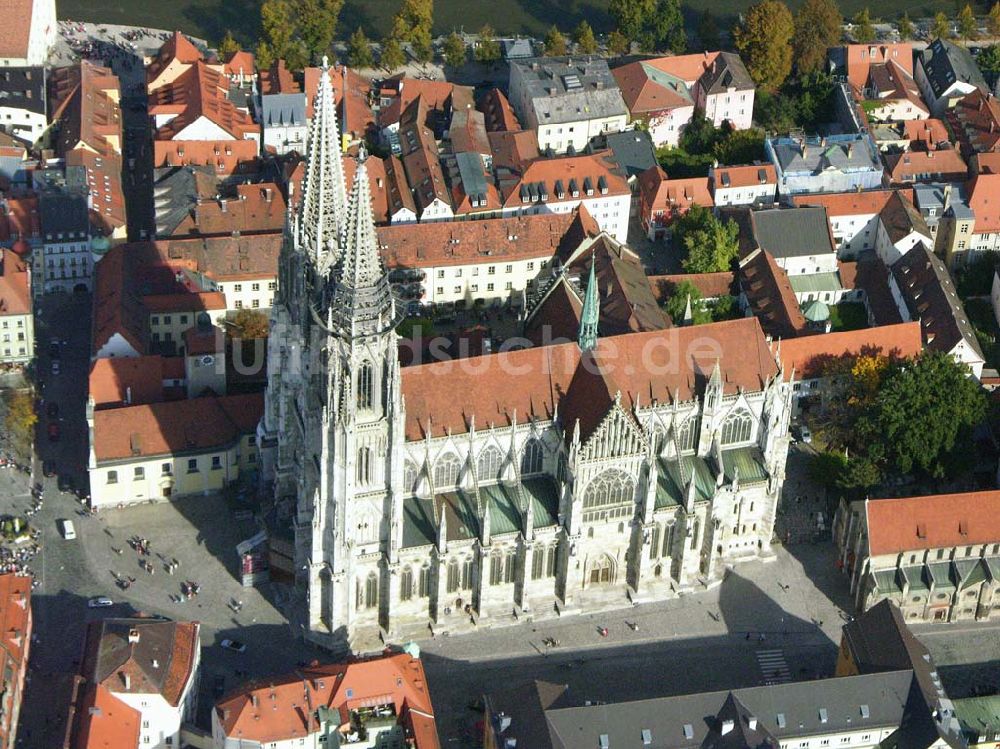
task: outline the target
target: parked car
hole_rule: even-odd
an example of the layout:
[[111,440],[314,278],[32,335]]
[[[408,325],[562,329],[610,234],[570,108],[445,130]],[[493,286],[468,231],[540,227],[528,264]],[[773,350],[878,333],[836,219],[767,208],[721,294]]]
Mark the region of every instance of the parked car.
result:
[[52,477],[56,475],[57,469],[57,464],[53,461],[43,461],[43,472],[44,476],[48,477]]
[[58,341],[54,341],[49,344],[48,353],[49,351],[49,357],[54,360],[59,358],[60,354],[60,347]]
[[221,641],[221,647],[228,650],[239,653],[244,653],[246,650],[246,645],[240,641],[226,638]]
[[61,474],[58,478],[57,484],[59,491],[66,492],[72,492],[75,488],[75,483],[72,477],[66,474]]
[[99,608],[110,607],[114,605],[114,603],[109,597],[96,597],[88,600],[88,608]]
[[60,428],[58,423],[53,422],[48,424],[48,435],[49,441],[54,442],[58,441],[60,437]]
[[69,540],[74,540],[76,536],[75,528],[72,520],[64,519],[59,519],[57,522],[60,532],[64,539]]
[[800,437],[801,441],[809,445],[812,441],[812,437],[811,430],[806,426],[804,425],[799,428]]
[[58,375],[60,372],[60,363],[58,359],[54,359],[51,364],[51,371],[53,375]]
[[53,419],[57,419],[59,415],[59,407],[58,403],[54,402],[49,402],[46,410],[48,418]]

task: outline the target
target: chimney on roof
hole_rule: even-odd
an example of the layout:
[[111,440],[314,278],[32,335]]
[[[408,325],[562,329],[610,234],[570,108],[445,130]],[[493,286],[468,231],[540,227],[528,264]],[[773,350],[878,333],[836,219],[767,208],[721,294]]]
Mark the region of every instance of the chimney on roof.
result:
[[131,405],[132,401],[132,395],[131,386],[126,386],[125,399],[125,405]]
[[130,674],[123,671],[120,674],[123,682],[124,688],[126,691],[130,689],[131,685],[131,681]]
[[251,702],[253,707],[256,708],[259,706],[259,700],[257,695],[255,691],[254,693],[251,694]]
[[135,644],[139,642],[140,636],[139,630],[137,628],[133,628],[129,630],[128,637],[128,644]]
[[272,202],[272,192],[271,188],[267,187],[269,188],[265,188],[265,202],[270,203]]
[[220,209],[222,213],[227,213],[227,208],[226,201],[220,196],[218,200],[220,207]]
[[853,143],[849,143],[847,147],[847,155],[848,159],[854,158],[853,157],[854,145]]
[[952,185],[946,184],[943,189],[943,211],[947,211],[949,208],[952,195]]

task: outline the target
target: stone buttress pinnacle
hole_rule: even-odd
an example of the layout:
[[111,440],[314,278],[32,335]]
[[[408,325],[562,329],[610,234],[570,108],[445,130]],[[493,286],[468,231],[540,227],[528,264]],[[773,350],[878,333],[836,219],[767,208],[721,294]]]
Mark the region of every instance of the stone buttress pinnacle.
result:
[[346,212],[345,181],[341,157],[340,138],[328,61],[324,56],[310,127],[306,158],[306,169],[300,201],[301,208],[297,222],[299,247],[309,255],[321,273],[326,273],[339,258],[338,250]]

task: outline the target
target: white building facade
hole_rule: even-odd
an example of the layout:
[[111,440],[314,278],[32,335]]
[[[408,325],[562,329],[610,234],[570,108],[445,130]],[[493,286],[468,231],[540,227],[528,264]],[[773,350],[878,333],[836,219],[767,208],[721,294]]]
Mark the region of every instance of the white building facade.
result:
[[[719,577],[727,563],[769,556],[775,512],[784,476],[791,392],[754,318],[698,328],[697,340],[716,340],[718,357],[697,357],[699,370],[654,378],[652,364],[631,379],[617,374],[619,389],[586,372],[584,358],[609,363],[617,344],[633,350],[620,354],[638,362],[641,352],[667,346],[693,352],[694,328],[659,331],[499,355],[401,369],[398,361],[395,305],[379,258],[364,163],[359,163],[348,199],[336,147],[336,125],[329,86],[322,83],[312,127],[304,198],[282,254],[278,296],[272,314],[269,360],[270,380],[260,434],[262,476],[273,483],[278,515],[295,525],[298,580],[308,591],[308,637],[323,646],[364,648],[384,632],[399,635],[514,622],[524,612],[539,617],[663,598]],[[725,352],[746,346],[760,349],[750,369]],[[563,383],[554,389],[543,362],[561,359],[554,376]]]

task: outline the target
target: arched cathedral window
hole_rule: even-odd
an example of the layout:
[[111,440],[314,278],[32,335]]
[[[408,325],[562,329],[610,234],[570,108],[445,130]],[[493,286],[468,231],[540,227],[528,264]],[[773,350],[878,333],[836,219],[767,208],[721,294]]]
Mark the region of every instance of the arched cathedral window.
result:
[[617,469],[609,469],[593,479],[587,487],[584,497],[584,508],[596,508],[631,503],[634,498],[634,480],[629,474]]
[[521,468],[521,474],[541,473],[542,469],[542,460],[543,456],[541,443],[536,439],[531,439],[526,444],[522,453]]
[[413,574],[411,566],[407,566],[402,569],[400,576],[400,600],[404,601],[408,601],[411,599],[413,590]]
[[502,461],[502,455],[499,449],[494,446],[489,446],[482,451],[479,456],[477,469],[479,481],[490,480],[494,480],[498,478]]
[[374,370],[371,362],[366,361],[359,366],[357,377],[357,407],[360,409],[369,409],[373,407],[374,401]]
[[696,449],[696,442],[700,428],[700,416],[694,415],[684,421],[677,432],[676,440],[677,440],[678,449],[682,451],[690,451]]
[[375,608],[378,604],[378,577],[374,571],[369,573],[365,582],[365,589],[364,604],[365,608]]
[[364,446],[358,449],[356,471],[356,475],[357,483],[361,486],[367,486],[371,484],[373,480],[373,462],[372,451],[370,447]]
[[448,453],[437,460],[434,469],[434,485],[437,490],[441,490],[455,486],[457,483],[461,467],[461,463],[458,457],[452,453]]
[[403,491],[407,493],[415,492],[418,473],[418,467],[411,461],[406,461],[404,466],[403,481]]
[[722,427],[722,444],[729,444],[745,442],[750,440],[753,418],[749,411],[744,408],[740,408],[727,416]]

